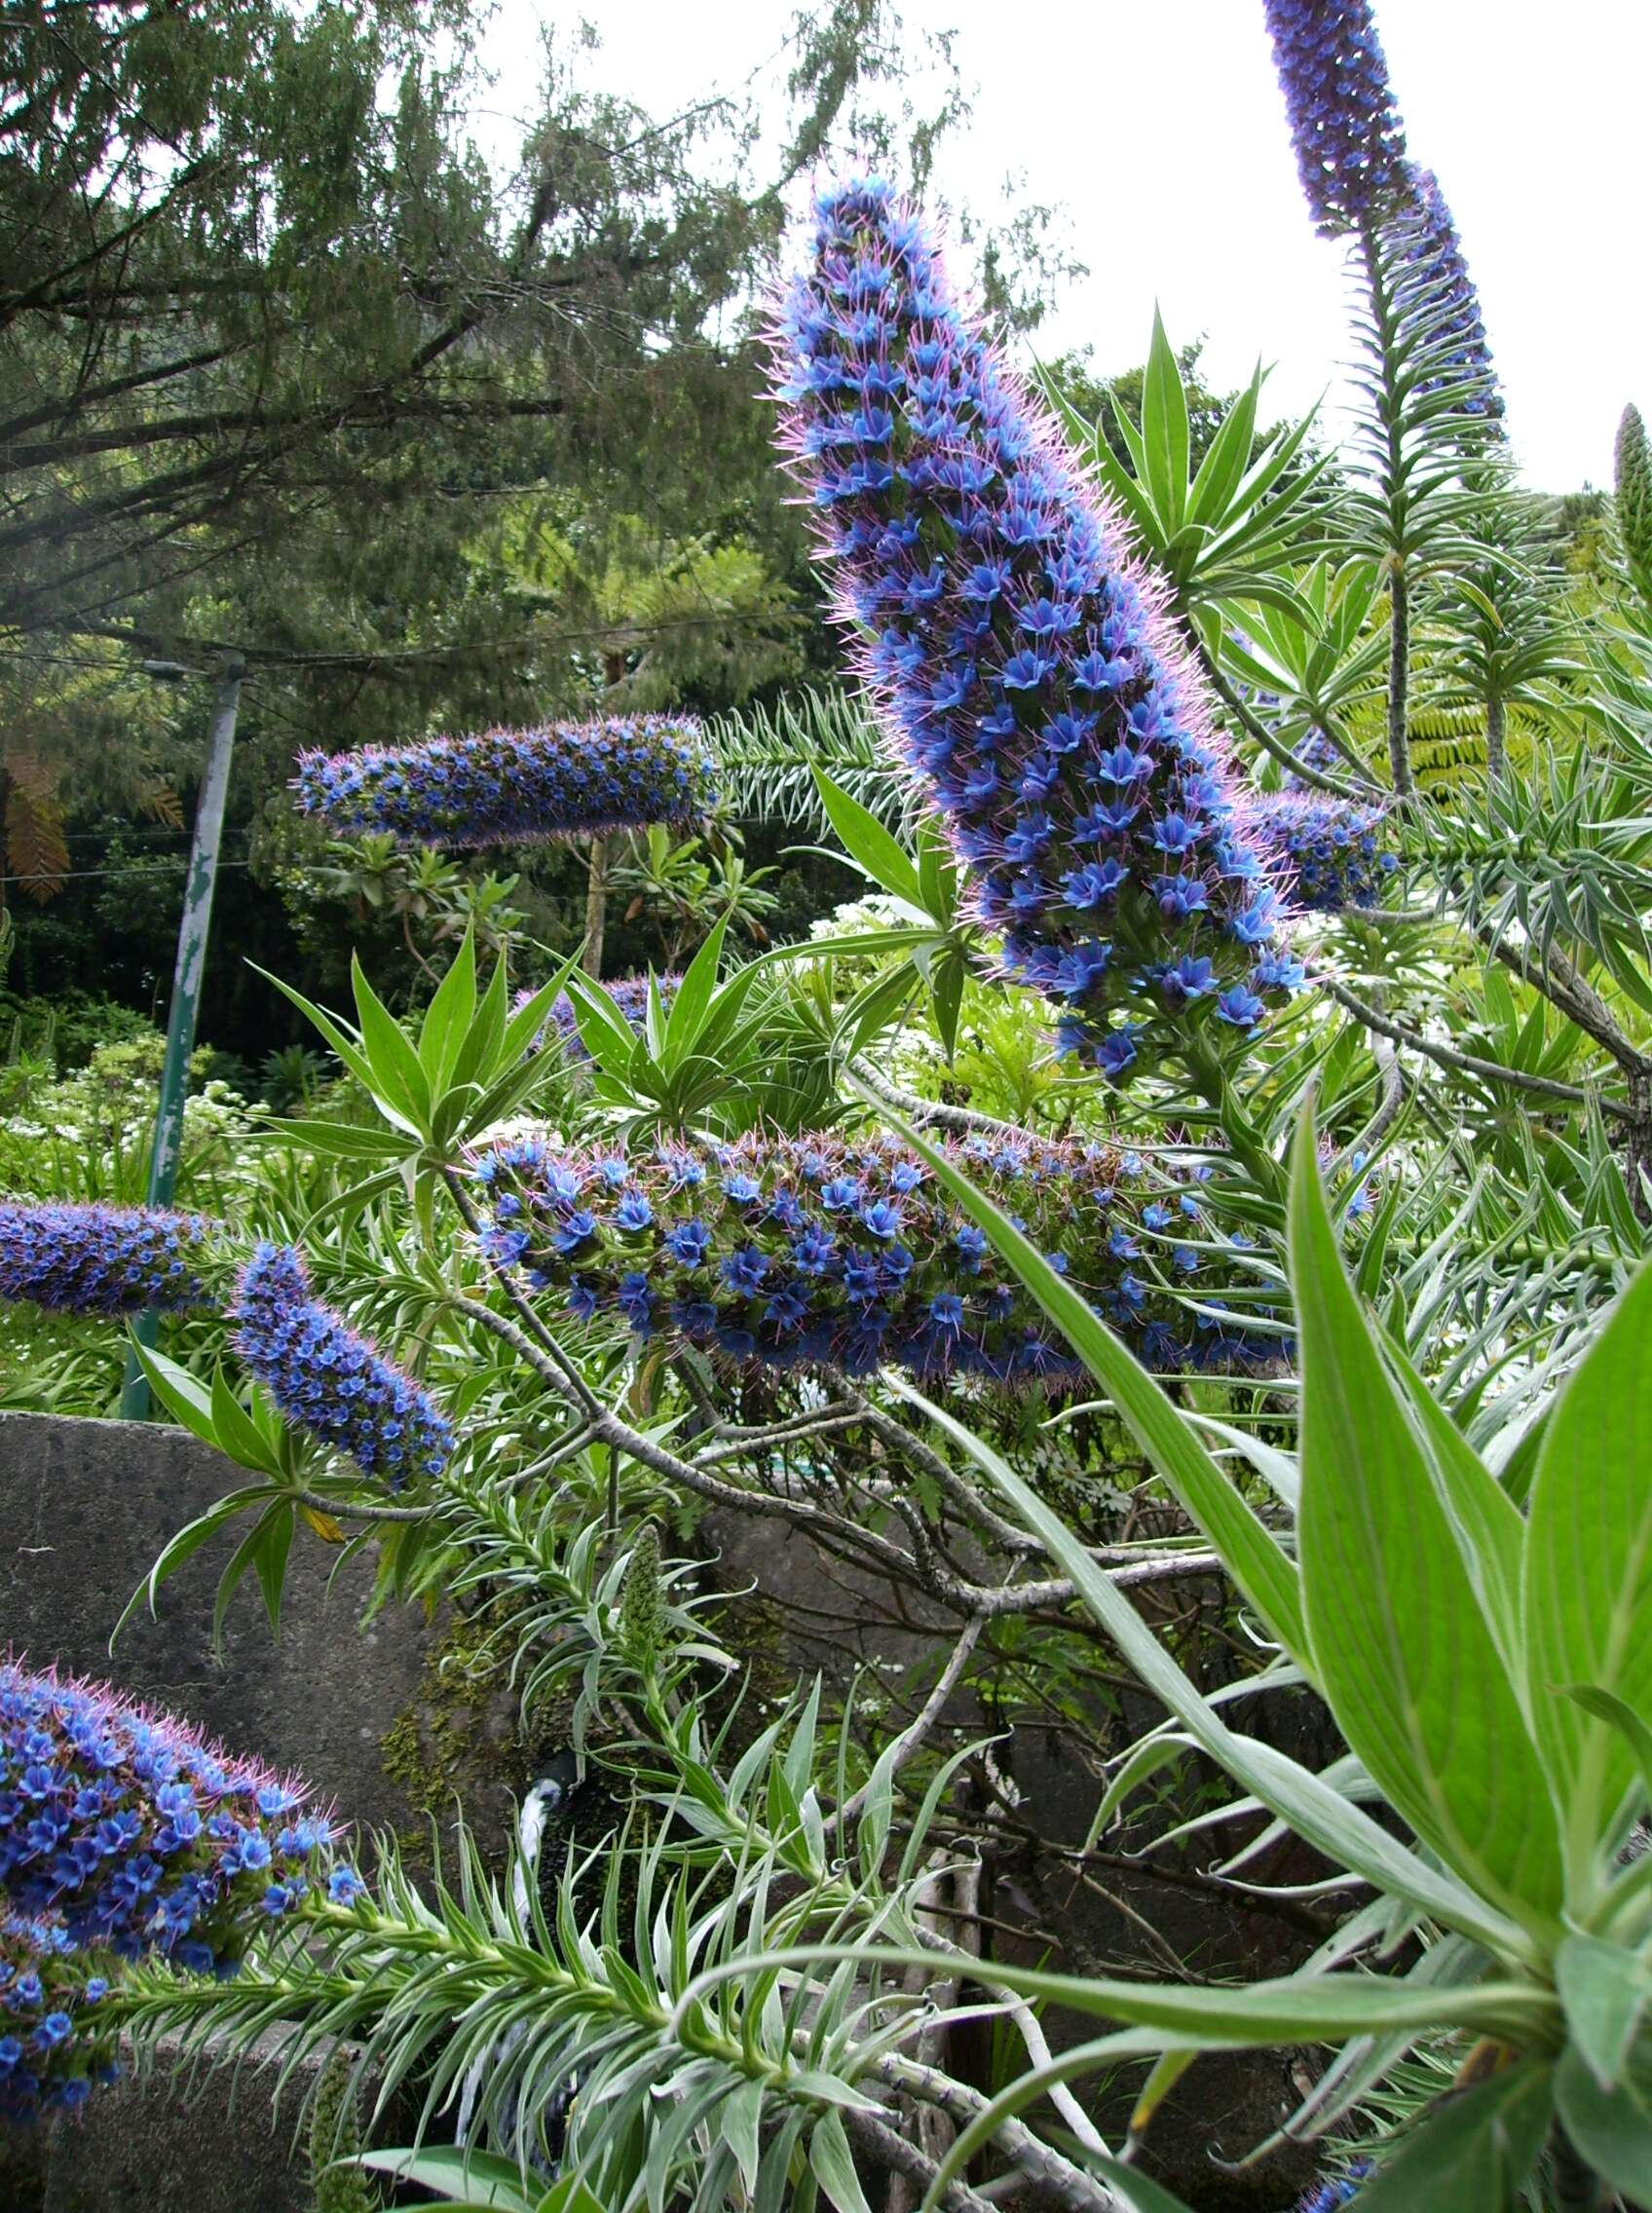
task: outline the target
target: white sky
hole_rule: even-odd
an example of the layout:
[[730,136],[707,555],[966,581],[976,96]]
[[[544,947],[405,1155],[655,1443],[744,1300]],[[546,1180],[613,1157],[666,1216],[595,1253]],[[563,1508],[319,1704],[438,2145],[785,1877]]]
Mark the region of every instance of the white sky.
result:
[[[1275,413],[1303,411],[1336,377],[1347,353],[1341,249],[1315,238],[1302,201],[1258,0],[904,0],[909,26],[957,29],[956,54],[975,110],[939,162],[945,191],[989,214],[1007,172],[1020,172],[1027,198],[1066,207],[1073,251],[1092,273],[1066,289],[1036,340],[1046,356],[1087,341],[1104,375],[1144,357],[1156,297],[1175,344],[1204,331],[1208,371],[1219,388],[1243,382],[1258,356],[1277,364],[1266,394]],[[1508,429],[1528,481],[1550,491],[1610,484],[1612,436],[1626,400],[1652,410],[1652,0],[1376,0],[1376,13],[1412,156],[1434,168],[1459,225],[1508,403]],[[744,81],[774,55],[794,17],[793,0],[502,0],[486,49],[500,109],[522,104],[539,70],[537,24],[592,21],[604,48],[581,65],[583,80],[665,114]]]

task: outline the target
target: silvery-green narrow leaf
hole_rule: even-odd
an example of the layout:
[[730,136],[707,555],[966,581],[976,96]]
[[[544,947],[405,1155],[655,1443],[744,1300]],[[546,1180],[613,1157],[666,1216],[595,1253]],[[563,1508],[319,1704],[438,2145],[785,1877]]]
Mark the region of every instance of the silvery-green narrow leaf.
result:
[[813,772],[821,803],[847,854],[872,881],[920,913],[924,905],[918,868],[902,846],[879,819],[817,768]]
[[[657,1058],[681,1057],[695,1042],[715,991],[723,945],[730,918],[725,914],[712,928],[683,976],[669,1013],[665,1018],[663,1048],[656,1047]],[[649,987],[651,1004],[657,1009],[660,1005],[657,983],[651,972]]]
[[1186,398],[1178,362],[1155,307],[1153,330],[1144,378],[1141,431],[1145,462],[1145,476],[1167,539],[1181,526],[1188,488],[1190,430]]
[[903,1391],[972,1457],[1064,1573],[1071,1577],[1080,1596],[1110,1635],[1127,1664],[1212,1758],[1295,1832],[1339,1864],[1480,1941],[1500,1958],[1529,1951],[1521,1930],[1447,1871],[1431,1867],[1314,1774],[1264,1743],[1231,1733],[1066,1523],[991,1447],[944,1411],[903,1385]]
[[1108,1394],[1120,1418],[1191,1519],[1220,1554],[1226,1566],[1274,1637],[1294,1656],[1301,1656],[1305,1644],[1296,1567],[1159,1387],[1075,1289],[1064,1280],[993,1200],[978,1189],[938,1147],[870,1094],[864,1095],[931,1167],[938,1180],[987,1236]]
[[1347,1742],[1417,1835],[1502,1912],[1539,1930],[1552,1928],[1563,1893],[1559,1842],[1541,1764],[1435,1484],[1425,1449],[1343,1270],[1319,1177],[1312,1121],[1305,1115],[1297,1134],[1290,1199],[1290,1248],[1302,1366],[1300,1553],[1308,1632],[1319,1680]]
[[447,1083],[458,1049],[474,1014],[476,999],[474,924],[468,923],[461,945],[426,1009],[419,1031],[417,1050],[433,1095],[438,1095]]
[[392,1108],[422,1134],[429,1128],[432,1089],[413,1046],[401,1027],[371,987],[357,956],[352,954],[352,980],[363,1051],[372,1072],[374,1094],[384,1108]]
[[872,2213],[859,2182],[845,2129],[838,2112],[832,2109],[820,2117],[810,2133],[807,2146],[809,2162],[819,2186],[838,2213]]
[[1533,1726],[1565,1818],[1569,1872],[1580,1885],[1597,1881],[1596,1857],[1627,1792],[1640,1784],[1634,1753],[1618,1729],[1562,1693],[1567,1685],[1589,1685],[1612,1695],[1643,1720],[1652,1718],[1652,1268],[1644,1268],[1630,1285],[1548,1421],[1533,1482],[1524,1557],[1523,1595]]
[[1391,1363],[1421,1432],[1441,1501],[1458,1538],[1458,1550],[1517,1696],[1525,1690],[1520,1617],[1520,1591],[1524,1526],[1519,1510],[1404,1356],[1394,1352]]

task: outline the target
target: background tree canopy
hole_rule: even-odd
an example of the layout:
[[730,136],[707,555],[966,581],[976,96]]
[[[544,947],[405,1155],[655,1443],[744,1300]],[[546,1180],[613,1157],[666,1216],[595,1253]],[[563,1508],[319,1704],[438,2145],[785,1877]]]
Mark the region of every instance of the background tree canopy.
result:
[[[204,742],[207,686],[157,689],[145,660],[204,671],[230,646],[249,664],[228,849],[260,881],[229,889],[241,927],[278,942],[283,925],[268,879],[285,855],[272,802],[299,746],[587,711],[597,702],[703,709],[737,703],[827,657],[796,528],[770,457],[770,416],[755,399],[764,275],[784,219],[785,191],[823,156],[852,144],[921,173],[932,142],[962,110],[942,42],[914,42],[881,0],[844,0],[800,17],[787,41],[788,105],[778,133],[752,94],[657,117],[594,89],[591,34],[546,33],[537,117],[507,158],[483,158],[471,125],[484,84],[469,1],[123,0],[19,7],[0,29],[0,701],[8,855],[0,907],[25,910],[14,983],[43,991],[112,969],[111,982],[138,999],[161,990],[190,784]],[[986,280],[1010,307],[1032,222],[987,242]],[[921,44],[938,47],[942,87],[934,112],[918,115],[898,91]],[[102,910],[152,909],[157,929],[111,933]],[[227,975],[207,1001],[207,1026],[236,1028]]]

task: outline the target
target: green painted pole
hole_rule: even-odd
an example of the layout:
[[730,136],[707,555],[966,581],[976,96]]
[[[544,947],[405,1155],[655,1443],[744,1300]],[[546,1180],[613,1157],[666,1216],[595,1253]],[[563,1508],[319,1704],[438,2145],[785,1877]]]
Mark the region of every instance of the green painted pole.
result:
[[[149,1206],[167,1208],[173,1198],[181,1150],[189,1064],[194,1047],[201,984],[204,972],[244,663],[240,655],[229,655],[221,661],[206,773],[197,806],[169,1011],[167,1045],[146,1195]],[[129,1352],[119,1411],[124,1419],[142,1420],[149,1410],[149,1384],[134,1353]],[[153,1349],[158,1335],[158,1314],[151,1308],[137,1318],[133,1332],[139,1344]]]

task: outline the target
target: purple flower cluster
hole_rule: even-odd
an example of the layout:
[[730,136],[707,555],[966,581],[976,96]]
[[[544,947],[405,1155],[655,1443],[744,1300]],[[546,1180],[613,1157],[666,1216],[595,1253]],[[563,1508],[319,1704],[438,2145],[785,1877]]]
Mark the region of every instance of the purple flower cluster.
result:
[[96,1205],[0,1200],[0,1300],[29,1299],[59,1312],[111,1315],[151,1308],[183,1309],[209,1303],[209,1295],[197,1269],[223,1232],[223,1224],[200,1216]]
[[[43,2103],[78,2103],[108,2054],[89,2012],[100,2003],[117,1961],[157,1953],[192,1972],[232,1972],[253,1925],[290,1913],[310,1890],[335,1833],[329,1819],[308,1808],[303,1787],[222,1750],[172,1717],[145,1712],[109,1690],[0,1662],[0,1890],[10,1916],[0,1936],[0,2104],[25,2116]],[[342,1866],[331,1877],[357,1880]]]
[[1263,0],[1304,194],[1317,228],[1326,236],[1341,236],[1371,216],[1405,180],[1405,136],[1369,0]]
[[[536,1034],[531,1050],[539,1051],[547,1043],[552,1027],[556,1031],[561,1052],[570,1063],[586,1062],[590,1057],[583,1044],[573,1000],[563,992],[552,1004],[546,1025]],[[650,976],[646,973],[603,981],[602,988],[633,1028],[641,1031],[646,1021]],[[665,971],[653,976],[663,1010],[668,1012],[683,980],[678,971]],[[534,995],[530,989],[517,993],[512,1011],[519,1011]]]
[[94,2083],[114,2076],[114,2038],[102,2007],[112,1977],[98,1969],[113,1965],[106,1953],[78,1947],[56,1916],[9,1913],[0,1918],[0,2120],[28,2123],[44,2111],[75,2108],[84,2103]]
[[292,1248],[262,1242],[242,1272],[234,1308],[235,1349],[285,1415],[395,1489],[410,1476],[438,1474],[454,1446],[452,1428],[423,1388],[354,1331],[336,1311],[315,1296],[303,1257]]
[[[568,1151],[531,1137],[499,1145],[477,1157],[487,1257],[501,1268],[521,1268],[531,1289],[558,1293],[575,1319],[619,1318],[638,1336],[659,1335],[768,1369],[823,1368],[861,1375],[888,1363],[924,1376],[977,1375],[995,1383],[1078,1380],[1082,1371],[1011,1271],[913,1153],[888,1139],[746,1137],[730,1145],[666,1142],[640,1157],[597,1149]],[[1274,1350],[1234,1317],[1192,1319],[1171,1287],[1196,1275],[1211,1235],[1196,1189],[1154,1170],[1140,1156],[1090,1144],[972,1140],[947,1147],[1148,1365],[1163,1369],[1265,1368]]]
[[783,446],[807,493],[861,672],[908,765],[939,810],[969,879],[972,914],[1003,938],[1005,971],[1058,1002],[1060,1039],[1115,1078],[1199,1028],[1207,1045],[1243,1038],[1289,988],[1270,944],[1275,904],[1195,667],[1105,500],[1082,479],[1052,420],[953,299],[935,239],[886,184],[873,180],[831,188],[815,202],[812,263],[781,296],[774,338]]
[[1298,790],[1268,795],[1252,803],[1257,833],[1274,849],[1276,874],[1290,881],[1293,899],[1301,909],[1331,913],[1378,904],[1387,879],[1399,868],[1396,854],[1381,847],[1379,838],[1386,811],[1382,804],[1366,805]]
[[1426,393],[1452,391],[1463,413],[1496,421],[1504,412],[1475,287],[1452,216],[1432,170],[1408,163],[1408,196],[1395,222],[1408,271],[1401,305],[1403,321],[1421,349],[1433,356],[1417,389]]
[[392,748],[372,746],[331,757],[315,750],[301,755],[294,784],[302,808],[344,836],[386,832],[404,843],[452,847],[529,843],[695,821],[712,809],[716,800],[712,759],[694,719],[648,716],[516,731],[504,729]]

